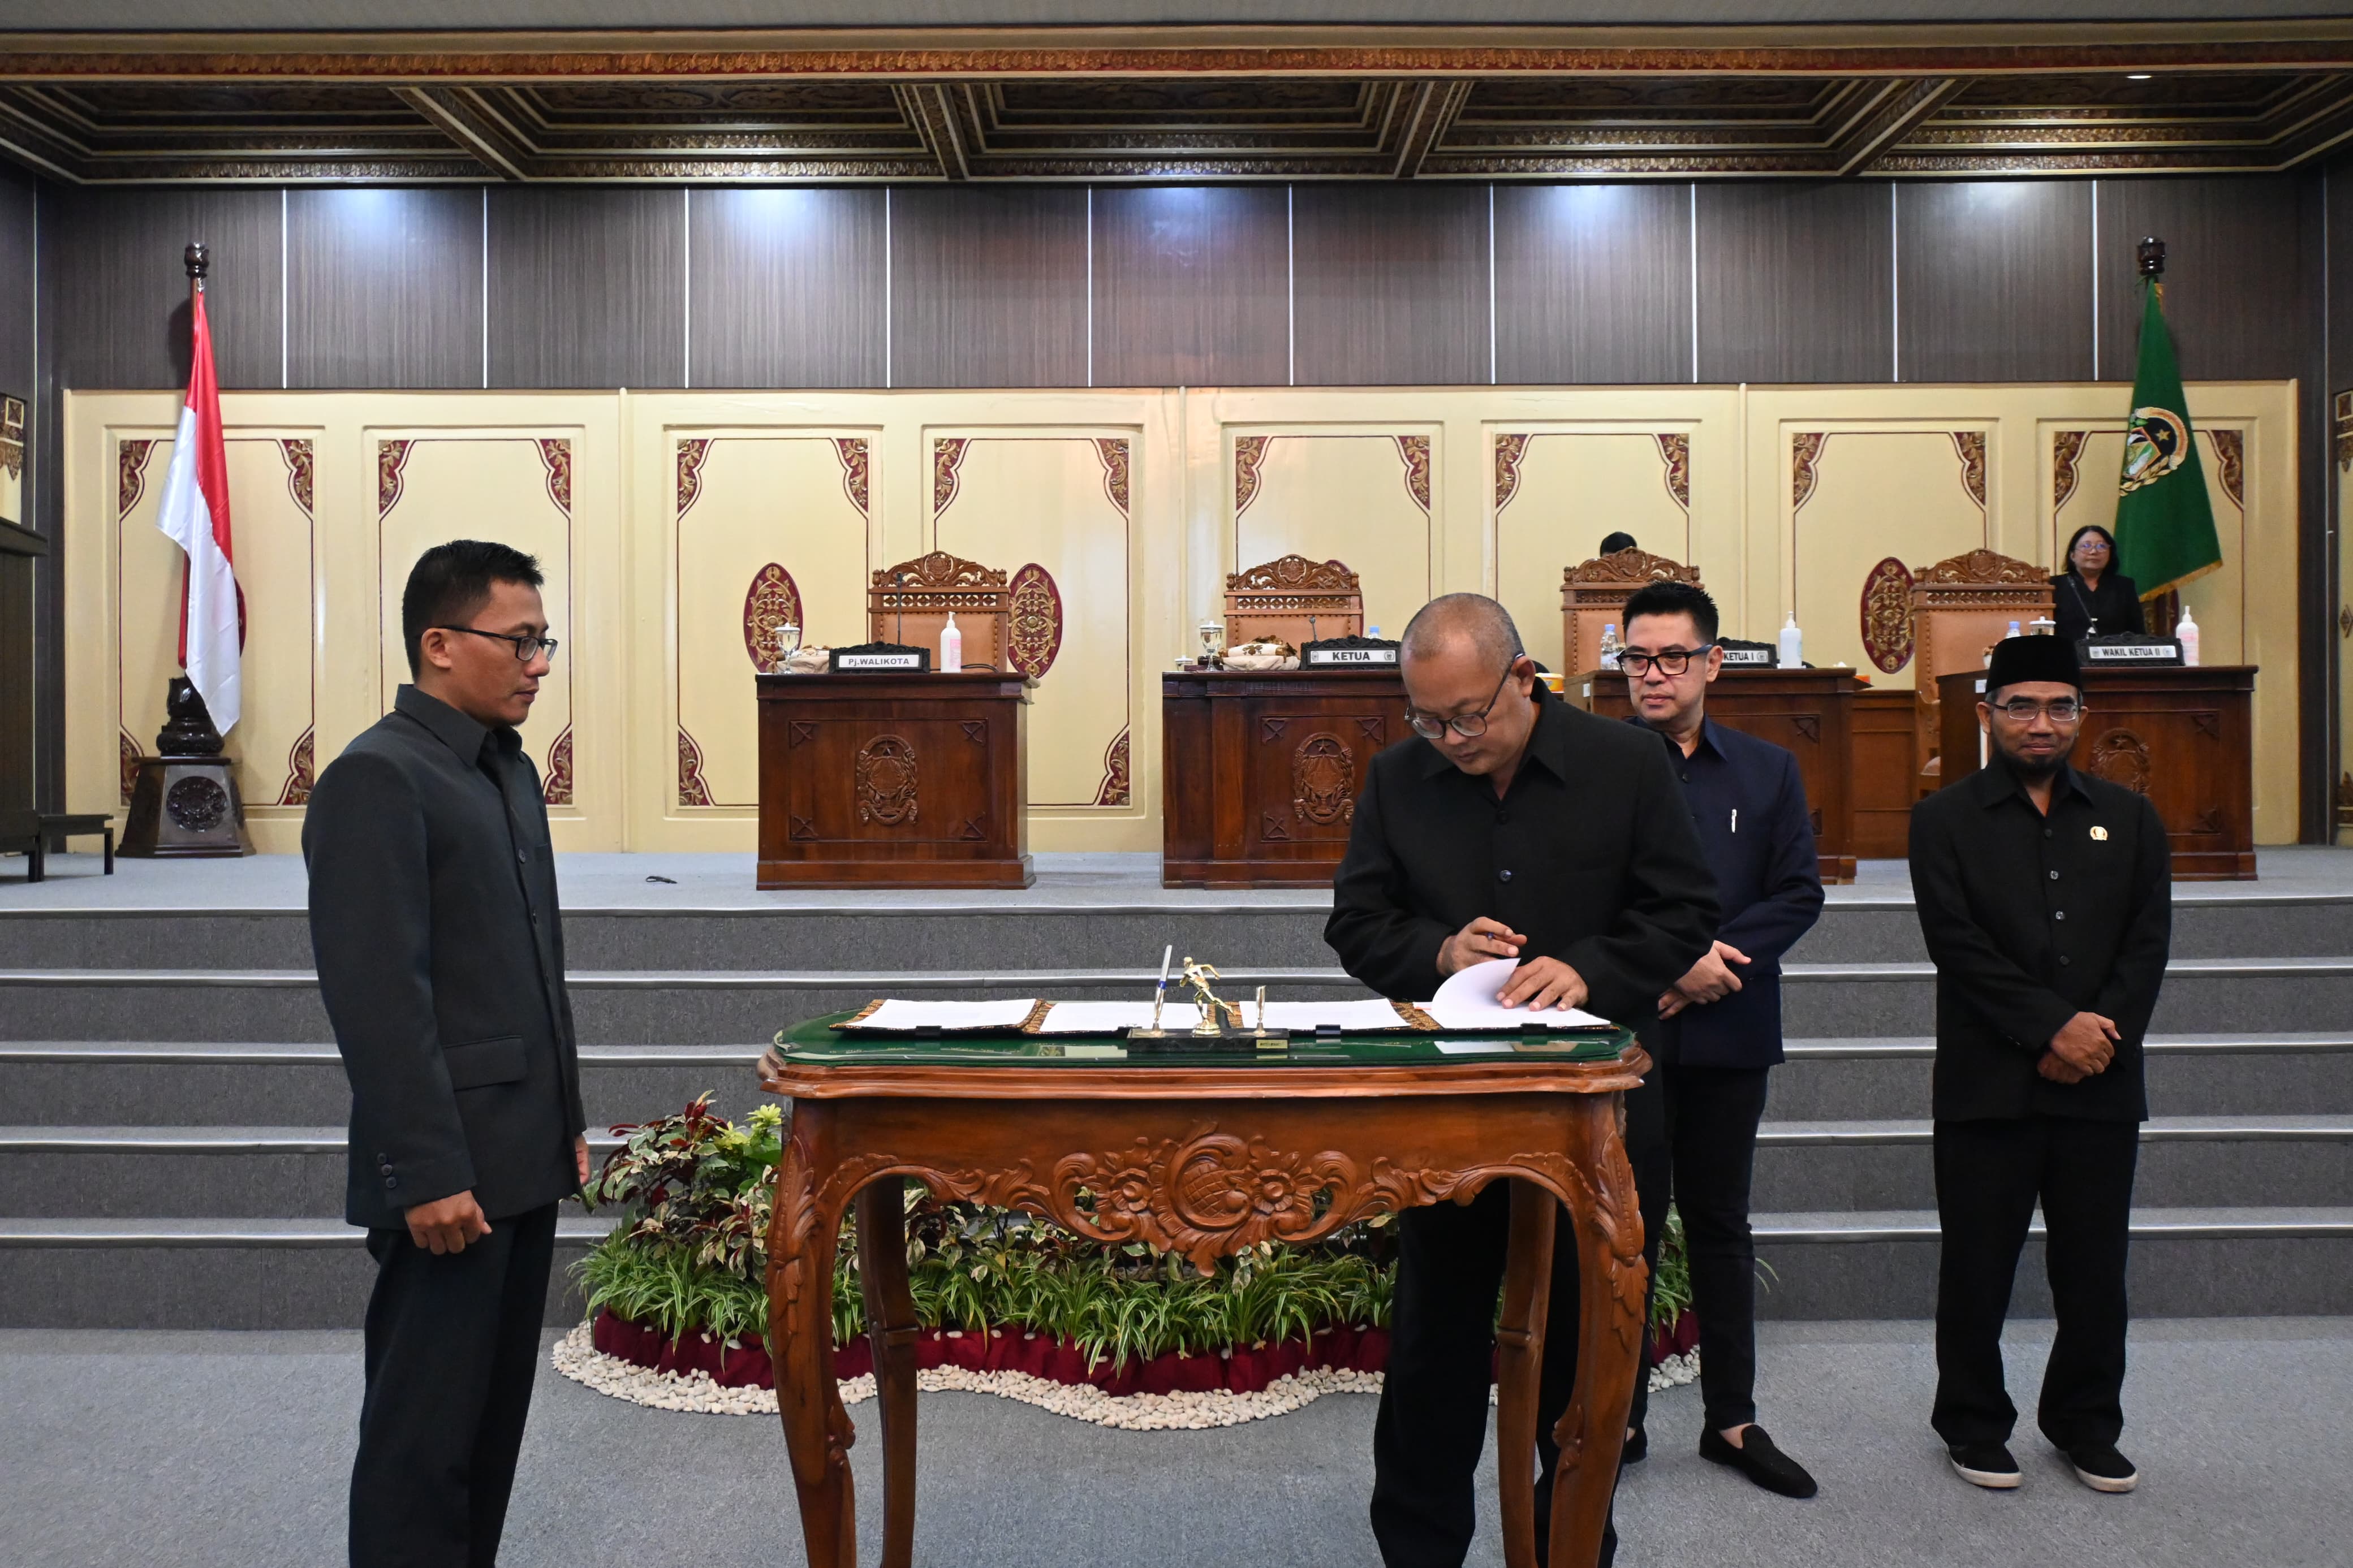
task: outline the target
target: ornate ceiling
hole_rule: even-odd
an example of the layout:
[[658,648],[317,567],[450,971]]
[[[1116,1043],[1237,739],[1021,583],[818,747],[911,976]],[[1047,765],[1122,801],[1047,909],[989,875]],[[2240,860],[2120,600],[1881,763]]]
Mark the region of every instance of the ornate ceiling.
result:
[[2279,171],[2295,167],[2353,139],[2353,22],[1823,33],[1778,29],[1738,39],[1422,30],[1087,34],[441,36],[0,35],[0,155],[75,183],[598,181],[602,182],[1465,179],[2041,175]]

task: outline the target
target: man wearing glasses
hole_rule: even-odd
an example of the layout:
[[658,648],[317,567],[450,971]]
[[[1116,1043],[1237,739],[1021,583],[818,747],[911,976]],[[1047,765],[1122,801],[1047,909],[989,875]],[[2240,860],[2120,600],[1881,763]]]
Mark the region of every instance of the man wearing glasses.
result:
[[[1648,1026],[1661,994],[1709,950],[1717,918],[1715,887],[1662,749],[1649,736],[1565,706],[1539,683],[1507,613],[1495,600],[1467,593],[1434,599],[1413,618],[1401,643],[1401,670],[1414,739],[1385,750],[1369,764],[1324,935],[1350,974],[1386,996],[1426,1000],[1454,971],[1497,957],[1519,960],[1499,999],[1531,1010],[1584,1007],[1626,1025]],[[1418,1207],[1401,1215],[1391,1350],[1375,1436],[1374,1532],[1388,1568],[1455,1568],[1464,1561],[1476,1523],[1472,1484],[1487,1424],[1489,1372],[1510,1211],[1506,1184],[1497,1183],[1468,1205]],[[1550,1436],[1574,1386],[1579,1303],[1572,1226],[1562,1224],[1552,1279],[1539,1402],[1538,1552],[1546,1549],[1556,1453]]]
[[[1796,758],[1783,747],[1707,721],[1704,694],[1722,667],[1717,605],[1691,583],[1657,582],[1638,590],[1624,605],[1625,647],[1620,655],[1636,723],[1660,736],[1715,881],[1723,919],[1711,950],[1661,994],[1653,1071],[1628,1100],[1629,1135],[1653,1267],[1671,1198],[1683,1219],[1700,1342],[1704,1423],[1698,1445],[1702,1457],[1738,1470],[1759,1487],[1794,1499],[1814,1496],[1815,1479],[1755,1422],[1754,1251],[1749,1210],[1754,1154],[1771,1068],[1783,1060],[1778,960],[1813,926],[1824,903],[1810,817]],[[1646,1449],[1647,1388],[1639,1384],[1630,1415],[1630,1459]]]
[[517,735],[554,657],[534,559],[501,544],[460,540],[427,551],[411,572],[403,597],[403,632],[414,684],[400,687],[392,712],[350,743],[318,780],[304,823],[311,933],[320,986],[353,1090],[345,1211],[380,1268],[365,1317],[365,1387],[350,1495],[349,1552],[353,1564],[492,1562],[497,1552],[536,1371],[558,1202],[586,1182],[588,1161],[549,832],[540,780]]
[[1909,858],[1919,921],[1937,973],[1932,1137],[1942,1240],[1936,1338],[1939,1381],[1931,1420],[1958,1474],[1981,1488],[2017,1488],[2022,1476],[2007,1446],[2017,1415],[2005,1389],[2000,1338],[2016,1267],[2039,1199],[2047,1230],[2045,1258],[2058,1329],[2041,1389],[2038,1425],[2085,1486],[2105,1493],[2131,1491],[2138,1473],[2118,1449],[2128,1312],[2126,1289],[2128,1226],[2140,1122],[2147,1115],[2141,1050],[2169,950],[2169,850],[2165,828],[2147,797],[2068,766],[2084,710],[2074,649],[2059,637],[2025,637],[1995,643],[1977,714],[1990,743],[1989,765],[1914,806]]

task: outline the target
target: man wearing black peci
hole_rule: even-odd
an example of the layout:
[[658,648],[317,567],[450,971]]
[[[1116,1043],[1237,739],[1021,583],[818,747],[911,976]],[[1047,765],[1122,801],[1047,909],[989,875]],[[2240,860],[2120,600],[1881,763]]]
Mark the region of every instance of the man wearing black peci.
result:
[[[1817,921],[1824,900],[1810,814],[1796,758],[1785,748],[1707,720],[1704,695],[1723,666],[1715,602],[1694,584],[1659,581],[1642,587],[1625,604],[1622,668],[1638,724],[1661,736],[1716,884],[1724,921],[1711,950],[1660,995],[1652,1071],[1628,1101],[1629,1134],[1653,1268],[1670,1200],[1681,1215],[1700,1338],[1700,1376],[1704,1412],[1699,1453],[1786,1497],[1812,1497],[1817,1483],[1756,1424],[1755,1255],[1748,1214],[1754,1154],[1771,1068],[1782,1060],[1779,959]],[[1630,1415],[1630,1459],[1646,1447],[1647,1387],[1639,1382]]]
[[[1350,974],[1386,996],[1425,1000],[1454,971],[1500,956],[1521,960],[1500,999],[1534,1009],[1582,1006],[1624,1024],[1648,1024],[1659,995],[1709,951],[1716,922],[1715,891],[1663,749],[1650,736],[1567,707],[1542,687],[1501,604],[1467,593],[1432,600],[1407,627],[1400,657],[1414,739],[1374,759],[1356,805],[1324,935]],[[1507,1238],[1509,1193],[1499,1182],[1467,1205],[1414,1208],[1401,1216],[1390,1357],[1375,1436],[1374,1532],[1388,1568],[1453,1568],[1463,1562],[1475,1527],[1472,1479],[1485,1434],[1493,1327]],[[1579,1305],[1571,1226],[1562,1225],[1556,1254],[1539,1394],[1538,1554],[1546,1550],[1556,1452],[1550,1435],[1573,1390]],[[1603,1563],[1614,1552],[1614,1529],[1605,1538]]]
[[2169,848],[2165,827],[2145,795],[2073,770],[2067,762],[2084,712],[2074,649],[2057,637],[2023,637],[1996,643],[1978,714],[1990,742],[1989,765],[1914,806],[1909,856],[1919,920],[1937,974],[1933,1151],[1942,1238],[1936,1340],[1939,1381],[1931,1421],[1961,1477],[1984,1488],[2016,1488],[2022,1477],[2007,1446],[2017,1415],[2004,1386],[2000,1336],[2017,1263],[2039,1198],[2058,1331],[2043,1377],[2037,1424],[2086,1486],[2104,1493],[2132,1490],[2138,1472],[2118,1450],[2128,1312],[2126,1289],[2128,1226],[2140,1125],[2147,1113],[2141,1051],[2169,951]]
[[392,712],[353,742],[320,777],[304,822],[311,931],[321,991],[353,1089],[345,1217],[364,1227],[379,1271],[365,1317],[365,1387],[350,1495],[349,1554],[353,1565],[490,1565],[496,1557],[537,1368],[558,1201],[586,1183],[588,1161],[549,832],[539,779],[517,736],[554,655],[533,559],[501,544],[460,540],[428,550],[413,567],[403,597],[404,638],[415,684],[399,688]]

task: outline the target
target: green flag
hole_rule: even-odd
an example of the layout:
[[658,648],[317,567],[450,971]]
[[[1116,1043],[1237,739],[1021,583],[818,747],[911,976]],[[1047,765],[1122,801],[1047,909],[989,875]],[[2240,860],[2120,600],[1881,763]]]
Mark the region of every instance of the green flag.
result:
[[2133,580],[2143,601],[2154,598],[2220,567],[2222,557],[2200,459],[2195,447],[2174,346],[2162,312],[2160,289],[2152,279],[2146,283],[2138,363],[2124,450],[2115,532],[2118,546],[2117,572]]

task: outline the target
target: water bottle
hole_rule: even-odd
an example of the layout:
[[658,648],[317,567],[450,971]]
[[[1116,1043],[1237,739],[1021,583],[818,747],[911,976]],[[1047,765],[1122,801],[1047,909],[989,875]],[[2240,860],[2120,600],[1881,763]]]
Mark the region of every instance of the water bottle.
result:
[[2176,629],[2176,636],[2180,645],[2185,667],[2198,667],[2200,662],[2200,632],[2189,607],[2185,605]]
[[1606,668],[1615,667],[1619,658],[1620,644],[1616,623],[1605,624],[1600,640],[1599,658],[1601,666]]
[[2013,619],[2009,622],[2005,638],[2015,638],[2021,636],[2021,626],[2020,621]]
[[1802,632],[1796,623],[1793,611],[1788,614],[1784,626],[1778,633],[1778,667],[1783,668],[1801,668],[1804,665],[1802,654]]

